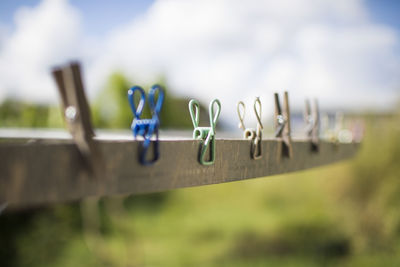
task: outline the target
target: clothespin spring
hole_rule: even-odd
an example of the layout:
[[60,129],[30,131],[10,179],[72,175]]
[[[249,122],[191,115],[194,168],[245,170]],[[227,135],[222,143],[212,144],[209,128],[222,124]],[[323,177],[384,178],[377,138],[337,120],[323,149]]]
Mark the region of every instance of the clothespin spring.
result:
[[293,154],[291,140],[290,131],[290,113],[289,106],[288,93],[284,91],[283,108],[282,110],[279,99],[279,95],[276,93],[274,94],[275,104],[275,126],[276,130],[275,133],[275,137],[281,139],[280,147],[278,153],[278,158],[280,159],[282,155],[292,158]]
[[[243,129],[244,131],[244,138],[250,140],[251,140],[251,146],[250,153],[252,158],[255,159],[260,159],[262,156],[261,146],[262,136],[262,132],[263,126],[261,120],[261,102],[259,98],[260,97],[257,97],[254,103],[254,110],[257,120],[257,129],[245,128],[244,122],[245,110],[245,104],[241,101],[238,102],[237,109],[239,120],[239,128]],[[259,107],[259,111],[257,110],[257,106]]]
[[309,100],[305,100],[305,107],[304,118],[306,125],[306,132],[308,140],[311,142],[311,151],[316,152],[318,151],[319,147],[319,126],[320,122],[319,113],[318,103],[316,99],[315,99],[313,105],[314,103],[312,110]]
[[[143,137],[144,140],[142,146],[139,151],[139,160],[141,164],[146,165],[150,165],[154,163],[158,160],[159,156],[159,137],[158,133],[160,121],[159,116],[162,106],[164,98],[164,91],[159,85],[155,85],[151,87],[148,96],[148,100],[150,107],[152,115],[152,119],[141,119],[141,117],[145,103],[145,93],[143,89],[139,86],[135,86],[128,90],[128,98],[134,117],[131,126],[132,131],[135,138],[136,139],[138,135]],[[154,146],[154,153],[152,159],[148,160],[147,158],[147,154],[153,135],[155,135]],[[134,96],[135,92],[140,92],[140,99],[137,108],[134,102]],[[158,91],[158,97],[156,102],[155,100],[155,96]]]
[[[194,128],[193,134],[193,138],[197,140],[202,140],[200,145],[199,156],[199,162],[203,165],[212,165],[215,161],[215,129],[218,118],[220,114],[221,108],[221,104],[219,100],[215,99],[210,103],[209,107],[209,111],[210,127],[199,127],[200,115],[200,103],[196,100],[192,99],[189,103],[189,109],[193,124]],[[207,150],[209,149],[210,159],[206,161],[205,157]],[[215,103],[217,108],[215,112],[214,108]]]

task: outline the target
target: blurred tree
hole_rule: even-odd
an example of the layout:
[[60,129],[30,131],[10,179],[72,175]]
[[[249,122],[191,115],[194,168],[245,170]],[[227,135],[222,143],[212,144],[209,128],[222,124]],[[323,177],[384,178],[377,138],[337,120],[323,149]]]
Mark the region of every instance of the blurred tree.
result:
[[189,113],[188,108],[188,103],[190,99],[186,98],[180,98],[176,97],[169,93],[167,82],[165,76],[160,76],[156,84],[157,84],[163,87],[165,91],[165,97],[163,107],[160,118],[161,120],[161,128],[191,128],[192,124]]
[[100,92],[92,107],[93,120],[95,127],[104,128],[125,128],[130,125],[131,117],[131,112],[128,103],[126,94],[129,87],[129,83],[123,75],[119,73],[113,73],[110,77],[108,82],[104,90]]
[[61,127],[61,115],[59,111],[55,113],[49,111],[55,108],[46,105],[26,103],[18,100],[10,99],[6,99],[0,106],[0,120],[1,126],[6,127],[29,127],[33,128],[42,127]]
[[[93,107],[93,117],[95,126],[101,128],[122,128],[129,129],[131,122],[132,124],[133,115],[128,102],[127,93],[128,89],[132,87],[135,83],[130,83],[123,74],[116,72],[110,76],[109,80],[105,88],[98,96]],[[187,105],[188,105],[189,99],[175,97],[169,92],[165,77],[161,76],[156,83],[163,87],[165,91],[165,96],[163,105],[160,116],[161,122],[161,128],[188,128],[192,127]],[[147,101],[142,116],[144,118],[151,118],[150,111]],[[142,88],[148,93],[150,86],[144,85]],[[139,95],[135,94],[135,103],[139,103]]]
[[[96,128],[129,129],[133,119],[133,115],[128,102],[127,91],[135,84],[130,82],[123,74],[117,72],[111,75],[105,87],[99,94],[91,107],[93,123]],[[26,127],[35,128],[40,127],[63,128],[64,124],[59,106],[53,106],[27,103],[19,100],[7,99],[0,106],[0,126],[5,127]],[[176,97],[170,93],[165,77],[160,76],[155,83],[160,85],[164,88],[165,94],[163,106],[160,114],[161,128],[189,129],[193,127],[188,109],[189,99]],[[208,114],[205,108],[201,106],[200,119],[202,123],[208,124]],[[143,118],[149,118],[152,116],[147,102],[142,115]],[[141,87],[148,93],[150,86],[145,85]],[[135,94],[135,103],[139,103],[139,95]]]

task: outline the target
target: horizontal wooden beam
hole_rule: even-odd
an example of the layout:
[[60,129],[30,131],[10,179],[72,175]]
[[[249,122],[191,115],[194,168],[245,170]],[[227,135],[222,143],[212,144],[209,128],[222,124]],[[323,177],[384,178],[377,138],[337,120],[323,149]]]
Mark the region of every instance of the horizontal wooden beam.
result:
[[51,139],[22,139],[17,141],[0,142],[0,203],[7,202],[14,206],[29,206],[50,203],[76,200],[90,196],[105,196],[119,194],[134,194],[163,191],[178,188],[221,183],[279,174],[301,170],[323,165],[352,157],[357,152],[358,144],[335,144],[321,141],[318,153],[311,150],[309,141],[293,140],[293,158],[279,157],[280,141],[274,140],[262,140],[262,158],[258,160],[250,159],[250,141],[244,140],[238,140],[216,139],[216,157],[215,164],[210,166],[203,166],[198,163],[198,152],[200,142],[195,140],[160,140],[160,158],[153,166],[142,166],[138,161],[138,151],[141,141],[120,140],[96,140],[104,160],[104,175],[100,177],[92,177],[87,170],[77,148],[71,140]]

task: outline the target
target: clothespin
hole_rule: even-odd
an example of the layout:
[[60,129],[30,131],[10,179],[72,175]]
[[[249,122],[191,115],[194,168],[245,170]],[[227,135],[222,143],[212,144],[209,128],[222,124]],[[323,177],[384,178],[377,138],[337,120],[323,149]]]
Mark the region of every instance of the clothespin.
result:
[[363,139],[365,131],[365,125],[363,120],[359,119],[353,121],[351,129],[353,140],[353,142],[358,143],[360,143]]
[[[261,102],[258,96],[255,100],[254,105],[254,111],[258,122],[257,125],[257,129],[247,128],[245,128],[244,124],[245,108],[245,104],[241,101],[238,102],[237,109],[238,114],[239,118],[239,128],[243,129],[244,131],[244,138],[250,140],[251,140],[251,146],[250,153],[252,158],[255,159],[260,159],[262,156],[261,146],[262,136],[262,132],[263,126],[261,120]],[[257,104],[259,108],[259,112],[257,109]],[[242,107],[243,112],[242,113],[240,107]]]
[[335,115],[335,130],[334,128],[336,143],[352,143],[353,141],[353,134],[350,130],[345,127],[344,122],[344,114],[341,112],[337,112]]
[[334,142],[339,142],[339,139],[340,133],[344,128],[344,116],[343,112],[339,111],[338,110],[335,114],[334,121],[335,119],[334,130]]
[[[192,99],[189,103],[189,109],[193,124],[194,128],[193,134],[193,138],[197,140],[202,140],[200,145],[199,156],[199,162],[203,165],[212,165],[215,160],[215,130],[218,119],[221,109],[221,104],[219,100],[215,99],[210,103],[209,107],[209,111],[210,127],[199,127],[200,115],[200,103],[196,100]],[[210,158],[208,161],[204,158],[208,149],[209,150]],[[215,103],[217,107],[216,111],[214,111],[214,107]]]
[[73,62],[65,66],[53,68],[52,73],[58,87],[62,102],[63,116],[69,130],[82,156],[88,167],[89,171],[98,177],[104,174],[104,166],[100,151],[93,139],[94,133],[91,122],[89,106],[85,95],[83,83],[82,83],[80,66],[78,62]]
[[323,138],[336,145],[339,143],[338,135],[342,127],[342,113],[338,112],[331,118],[328,113],[323,113],[322,116],[321,122],[322,134]]
[[[153,85],[150,90],[148,96],[148,100],[150,107],[152,115],[152,119],[141,119],[141,114],[142,114],[146,99],[144,90],[140,86],[135,86],[128,90],[128,98],[134,117],[131,126],[132,131],[135,138],[136,139],[138,135],[143,137],[144,141],[140,151],[139,152],[139,161],[144,165],[150,165],[154,163],[158,160],[159,156],[159,144],[158,133],[160,121],[159,116],[162,106],[164,98],[164,90],[158,85]],[[154,154],[152,160],[147,160],[147,152],[151,142],[153,135],[155,135],[154,146]],[[140,92],[140,100],[138,105],[136,108],[134,101],[134,96],[135,92]],[[158,97],[156,102],[155,100],[155,96],[158,91]]]
[[318,103],[316,99],[315,99],[313,103],[313,107],[311,108],[309,100],[305,100],[304,120],[306,124],[306,129],[307,137],[311,144],[311,151],[318,151],[319,147],[319,132],[320,120]]
[[293,154],[291,141],[290,118],[290,112],[289,105],[288,94],[285,90],[284,94],[283,109],[281,107],[278,93],[274,93],[275,105],[275,137],[280,140],[278,150],[278,160],[283,156],[287,157],[292,158]]

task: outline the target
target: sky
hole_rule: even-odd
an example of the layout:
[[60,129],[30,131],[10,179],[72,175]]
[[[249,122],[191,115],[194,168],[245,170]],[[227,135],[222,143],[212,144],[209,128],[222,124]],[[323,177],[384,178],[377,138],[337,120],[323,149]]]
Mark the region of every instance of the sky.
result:
[[180,0],[128,1],[28,0],[4,1],[0,2],[0,101],[8,97],[14,97],[33,102],[58,102],[56,87],[49,73],[51,67],[74,59],[81,60],[84,68],[84,80],[91,100],[103,88],[110,74],[116,71],[122,72],[133,82],[140,84],[152,84],[162,75],[166,77],[169,87],[176,95],[200,99],[204,104],[218,97],[223,104],[221,118],[235,114],[236,103],[241,99],[250,106],[256,96],[260,96],[263,103],[263,110],[272,110],[274,91],[289,90],[291,106],[300,109],[306,97],[318,98],[322,109],[365,110],[385,110],[398,104],[400,93],[400,0],[259,0],[204,0],[200,1]]

